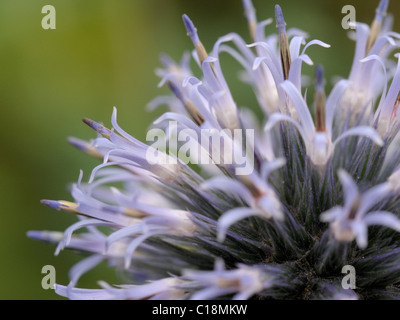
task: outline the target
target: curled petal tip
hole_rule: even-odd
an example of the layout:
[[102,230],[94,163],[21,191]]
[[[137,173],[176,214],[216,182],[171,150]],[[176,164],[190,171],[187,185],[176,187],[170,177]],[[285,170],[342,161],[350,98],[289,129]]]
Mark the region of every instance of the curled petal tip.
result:
[[218,233],[217,237],[217,241],[220,243],[223,243],[225,241],[226,235],[226,231],[224,230],[220,230]]
[[214,57],[210,56],[209,56],[202,62],[211,63],[218,61],[218,59]]

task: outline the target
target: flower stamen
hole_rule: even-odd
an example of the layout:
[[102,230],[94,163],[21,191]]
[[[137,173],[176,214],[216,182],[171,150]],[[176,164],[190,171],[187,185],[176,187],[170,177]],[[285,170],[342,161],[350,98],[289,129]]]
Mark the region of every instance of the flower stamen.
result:
[[91,144],[76,138],[70,137],[67,141],[73,146],[84,152],[89,155],[93,157],[101,160],[104,158],[102,154],[101,153],[97,151],[96,147]]
[[256,35],[257,23],[256,12],[251,0],[243,0],[243,6],[245,10],[245,15],[247,19],[248,23],[249,32],[251,37],[252,42],[256,42]]
[[282,68],[283,72],[284,80],[288,80],[289,78],[289,72],[291,64],[291,57],[289,49],[289,43],[286,31],[286,23],[284,19],[281,7],[277,4],[275,7],[276,24],[279,34],[280,55],[282,64]]
[[393,109],[392,113],[392,117],[395,118],[397,117],[397,114],[398,108],[400,104],[400,90],[399,93],[396,99]]
[[369,55],[368,54],[378,38],[379,34],[380,34],[385,16],[386,16],[389,3],[389,0],[381,0],[376,12],[374,20],[371,26],[371,28],[366,47],[366,55]]
[[322,132],[326,131],[326,97],[324,85],[324,75],[322,66],[317,66],[316,70],[315,79],[315,119],[316,131]]
[[188,35],[191,39],[194,45],[201,65],[202,65],[204,61],[208,56],[208,54],[198,35],[197,30],[190,18],[185,14],[183,16],[183,20],[188,33]]
[[185,97],[176,85],[170,81],[168,81],[168,85],[171,90],[174,94],[181,102],[187,111],[198,126],[201,126],[205,121],[204,117],[201,114],[195,106],[192,101]]
[[67,201],[43,200],[41,200],[41,203],[49,207],[53,208],[57,210],[65,211],[66,212],[70,212],[78,214],[83,214],[77,209],[79,205],[79,204]]
[[107,139],[110,139],[111,131],[102,125],[90,119],[86,118],[85,117],[82,121],[97,132]]

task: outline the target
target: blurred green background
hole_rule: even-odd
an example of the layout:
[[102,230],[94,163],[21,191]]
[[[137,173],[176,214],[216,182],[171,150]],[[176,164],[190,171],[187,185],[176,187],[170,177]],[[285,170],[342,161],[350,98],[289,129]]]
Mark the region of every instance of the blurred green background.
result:
[[[55,247],[25,238],[28,230],[63,230],[77,220],[72,214],[62,213],[43,206],[39,202],[42,198],[71,200],[67,185],[77,180],[80,169],[84,169],[86,179],[96,162],[68,145],[65,138],[72,136],[87,139],[95,137],[94,133],[80,121],[85,116],[109,125],[113,105],[118,107],[120,126],[143,141],[148,126],[158,113],[145,112],[145,105],[154,97],[167,92],[165,88],[157,89],[158,80],[153,71],[159,66],[158,57],[161,52],[169,53],[174,59],[179,59],[184,51],[192,49],[181,19],[182,13],[187,13],[195,23],[208,50],[218,38],[229,32],[239,32],[248,42],[247,27],[240,0],[18,0],[0,0],[0,61],[1,155],[0,178],[1,183],[0,246],[0,299],[58,299],[54,291],[41,289],[41,270],[44,265],[54,265],[57,271],[57,283],[68,284],[68,269],[81,258],[75,253],[65,251],[55,258],[53,254]],[[371,23],[378,0],[325,0],[281,0],[281,4],[289,27],[295,27],[308,31],[311,38],[316,38],[331,44],[331,49],[312,47],[308,51],[314,62],[324,64],[328,76],[348,74],[355,44],[347,38],[347,32],[341,28],[342,14],[341,9],[346,3],[357,7],[357,20]],[[255,104],[251,90],[236,80],[237,66],[227,57],[225,72],[239,106]],[[98,280],[106,279],[112,282],[117,277],[105,265],[84,276],[79,285],[83,287],[95,287]],[[42,6],[52,4],[56,9],[56,30],[42,30]],[[265,0],[254,0],[259,20],[272,17],[275,1]],[[390,11],[395,13],[400,11],[400,1],[392,1]],[[304,72],[313,74],[313,68],[306,66]]]

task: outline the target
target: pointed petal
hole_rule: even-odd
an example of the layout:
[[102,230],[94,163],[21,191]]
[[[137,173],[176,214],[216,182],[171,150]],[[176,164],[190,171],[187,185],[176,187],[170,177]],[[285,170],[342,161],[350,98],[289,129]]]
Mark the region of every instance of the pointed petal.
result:
[[267,180],[272,172],[281,168],[286,165],[286,159],[282,158],[279,158],[273,161],[264,163],[262,166],[261,171],[261,175],[262,179]]
[[[378,61],[381,66],[384,73],[384,89],[381,98],[381,102],[383,101],[386,96],[387,92],[387,87],[388,79],[385,62],[384,61],[382,58],[377,55],[370,55],[360,61],[363,63],[365,63],[371,61]],[[380,112],[379,108],[378,106],[377,114]],[[382,103],[378,104],[381,105],[381,104]]]
[[340,180],[343,189],[343,193],[345,198],[345,206],[348,207],[359,197],[359,192],[358,187],[353,179],[345,170],[341,169],[338,172],[338,176]]
[[317,45],[322,47],[325,48],[329,48],[332,46],[322,41],[316,39],[314,40],[313,40],[307,43],[304,48],[302,54],[305,54],[306,49],[313,45]]
[[292,82],[288,81],[284,81],[281,85],[286,92],[290,98],[299,116],[304,132],[306,135],[308,140],[311,141],[312,137],[315,132],[315,127],[310,112],[306,103],[301,95]]
[[389,118],[392,114],[394,106],[395,106],[396,100],[400,91],[400,55],[396,55],[398,59],[398,62],[396,72],[391,84],[388,92],[385,98],[380,104],[377,110],[376,114],[382,113],[380,117]]
[[269,118],[264,130],[267,131],[271,130],[277,123],[281,122],[286,121],[292,124],[296,127],[303,139],[304,140],[309,141],[308,138],[305,133],[302,126],[296,121],[292,118],[290,116],[279,113],[273,113]]
[[364,222],[368,225],[380,225],[394,230],[398,232],[400,232],[400,219],[393,214],[393,213],[385,211],[374,211],[369,213],[363,218]]
[[290,42],[290,54],[292,58],[292,60],[296,60],[299,56],[300,55],[300,51],[301,45],[305,42],[304,38],[299,36],[294,36]]
[[243,198],[250,206],[253,202],[253,198],[250,192],[244,185],[237,181],[226,177],[215,177],[204,182],[201,186],[201,188],[206,189],[215,189],[220,190],[224,192],[229,192],[238,197]]
[[352,226],[355,232],[356,236],[356,240],[357,244],[360,248],[361,249],[366,249],[368,245],[368,229],[366,223],[354,222]]
[[107,300],[112,299],[114,298],[112,294],[110,294],[107,290],[101,289],[87,289],[73,288],[69,293],[66,286],[64,286],[56,284],[55,292],[59,295],[65,297],[66,297],[72,300]]
[[361,72],[362,64],[360,61],[362,59],[366,56],[366,47],[368,38],[370,31],[370,30],[369,26],[363,23],[356,23],[356,38],[357,36],[356,45],[356,49],[352,66],[352,69],[349,78],[352,82],[353,81],[357,82],[359,77],[361,76]]
[[75,223],[66,229],[63,235],[63,239],[62,240],[57,247],[55,254],[56,255],[58,255],[61,250],[62,250],[69,245],[70,241],[71,241],[72,235],[75,231],[85,227],[92,226],[113,226],[113,224],[102,221],[101,221],[94,219],[86,219]]
[[389,183],[382,183],[371,188],[364,193],[362,195],[359,210],[360,215],[364,215],[366,213],[377,204],[392,194],[392,190]]
[[143,225],[141,224],[137,224],[135,225],[129,226],[114,232],[110,235],[107,238],[105,245],[105,253],[113,243],[122,239],[128,237],[139,234],[139,233],[143,231]]
[[70,291],[77,283],[80,277],[85,273],[89,271],[94,268],[103,261],[105,257],[101,255],[97,254],[90,256],[80,261],[71,268],[69,272],[70,283],[67,288],[67,292],[71,292]]
[[128,246],[126,250],[125,257],[125,269],[129,269],[131,262],[132,256],[135,250],[147,239],[156,235],[161,235],[166,233],[167,232],[153,231],[152,232],[148,232],[142,235],[137,237],[133,240],[131,242]]
[[335,207],[323,212],[320,216],[320,220],[323,222],[330,222],[334,221],[342,216],[344,213],[343,207]]
[[341,80],[336,84],[331,93],[330,93],[326,103],[326,126],[328,133],[331,138],[332,135],[332,129],[335,110],[335,107],[347,89],[349,85],[349,81],[345,80]]
[[383,146],[384,142],[376,131],[376,130],[370,127],[366,126],[358,126],[360,127],[355,127],[348,130],[341,134],[335,141],[333,145],[335,147],[338,142],[350,136],[358,136],[365,137],[372,140],[373,142],[379,146]]
[[237,208],[228,211],[224,213],[218,222],[218,240],[219,242],[223,242],[225,238],[228,228],[237,222],[246,218],[253,216],[260,215],[260,213],[253,209],[249,208]]

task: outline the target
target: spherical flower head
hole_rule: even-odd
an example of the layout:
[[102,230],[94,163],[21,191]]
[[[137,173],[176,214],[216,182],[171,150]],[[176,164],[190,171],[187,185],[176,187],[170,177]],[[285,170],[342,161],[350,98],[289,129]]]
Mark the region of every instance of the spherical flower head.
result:
[[[399,298],[400,277],[400,152],[398,148],[400,89],[400,62],[393,68],[392,53],[397,46],[400,35],[392,31],[386,14],[390,1],[381,0],[372,25],[355,23],[356,51],[348,78],[337,82],[331,92],[325,92],[326,78],[321,65],[315,68],[314,97],[307,97],[302,75],[303,64],[314,65],[306,50],[313,45],[330,48],[321,40],[307,40],[307,34],[286,21],[281,6],[275,6],[276,33],[266,35],[263,29],[274,20],[258,21],[252,0],[242,0],[250,32],[251,44],[235,33],[220,37],[210,51],[201,43],[201,20],[198,29],[188,15],[183,15],[184,26],[194,47],[192,56],[199,70],[192,72],[189,53],[178,63],[166,55],[161,56],[162,67],[155,72],[161,79],[160,86],[167,85],[172,94],[155,98],[149,105],[149,110],[165,105],[168,110],[153,122],[144,144],[118,126],[116,107],[111,116],[111,128],[89,119],[83,121],[98,134],[89,142],[70,137],[69,142],[80,150],[102,161],[92,171],[87,182],[83,180],[83,171],[71,189],[72,201],[42,200],[43,205],[78,216],[79,220],[63,232],[31,231],[29,237],[57,244],[56,255],[69,248],[87,255],[70,270],[70,284],[56,286],[56,293],[72,299],[353,299]],[[242,65],[244,86],[251,85],[263,116],[262,120],[249,109],[238,106],[228,85],[219,59],[222,52],[228,53]],[[117,270],[124,270],[126,283],[112,286],[99,279],[99,289],[79,289],[79,278],[104,261]],[[342,269],[350,267],[356,271],[355,286],[344,287]]]

